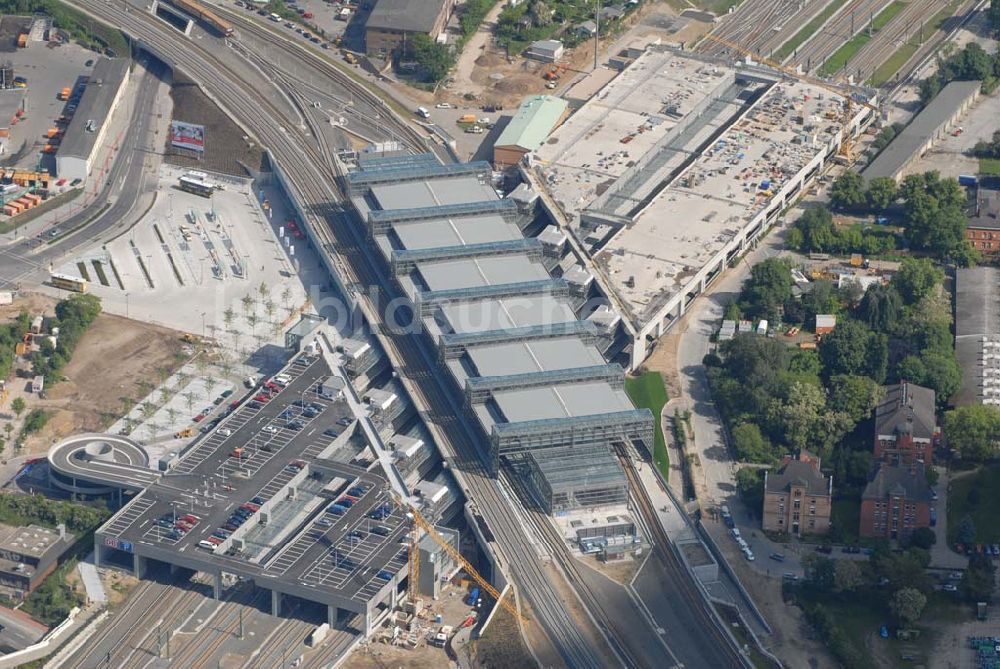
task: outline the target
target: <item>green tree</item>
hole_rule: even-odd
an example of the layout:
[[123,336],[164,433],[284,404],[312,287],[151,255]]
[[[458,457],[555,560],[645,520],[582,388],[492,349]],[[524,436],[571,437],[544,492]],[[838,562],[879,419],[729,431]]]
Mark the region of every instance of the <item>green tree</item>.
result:
[[973,80],[987,80],[993,78],[993,63],[990,55],[976,42],[972,41],[967,43],[959,57],[959,78]]
[[801,561],[804,568],[806,581],[812,586],[819,590],[827,592],[833,591],[836,587],[835,566],[835,561],[831,559],[815,553],[807,553]]
[[927,600],[926,596],[920,591],[911,587],[905,587],[896,591],[891,598],[889,604],[891,612],[902,625],[908,626],[914,624],[920,617],[926,604]]
[[944,434],[950,447],[960,452],[963,458],[974,461],[983,461],[997,455],[1000,436],[1000,408],[992,405],[971,404],[946,412],[944,418]]
[[936,542],[936,535],[932,529],[925,527],[915,529],[910,538],[911,545],[927,550],[929,550]]
[[756,424],[748,422],[736,425],[731,432],[731,437],[734,449],[741,460],[753,463],[772,463],[777,461],[777,454],[771,442],[761,433],[760,429]]
[[902,310],[902,301],[898,292],[895,287],[878,283],[870,286],[862,298],[856,310],[856,315],[862,320],[873,330],[877,332],[889,332],[890,328],[899,320]]
[[884,395],[882,387],[866,376],[840,375],[831,377],[828,387],[829,391],[828,404],[830,409],[844,413],[855,423],[867,419]]
[[891,177],[878,177],[871,180],[868,185],[865,195],[867,204],[869,209],[875,211],[884,211],[890,207],[896,199],[897,193],[897,185],[895,180]]
[[819,349],[825,372],[829,376],[844,374],[859,376],[868,376],[878,382],[884,380],[887,355],[887,344],[884,336],[874,333],[859,321],[849,320],[838,324],[834,331],[823,338]]
[[899,270],[893,278],[891,284],[907,304],[914,304],[922,299],[944,280],[944,273],[939,269],[928,259],[905,258],[902,262]]
[[756,513],[761,512],[763,501],[763,471],[751,468],[744,468],[736,472],[736,481],[737,489],[747,507],[751,509]]
[[929,350],[924,352],[921,358],[924,368],[924,377],[920,383],[935,390],[937,402],[942,406],[947,404],[949,400],[958,390],[961,384],[962,376],[962,371],[952,351]]
[[447,45],[438,43],[425,34],[416,34],[411,37],[407,50],[409,55],[419,66],[424,73],[427,80],[435,83],[445,78],[454,63],[454,57],[451,50]]
[[792,230],[798,232],[798,237],[794,239],[790,237],[788,241],[790,246],[804,252],[837,252],[843,249],[834,224],[832,215],[826,207],[815,207],[806,210],[796,221]]
[[16,397],[12,402],[11,407],[14,412],[18,417],[22,414],[26,407],[26,401],[21,397]]
[[839,176],[830,189],[830,203],[836,209],[845,211],[857,209],[866,204],[866,196],[863,179],[859,173],[849,170]]
[[857,589],[863,585],[865,580],[862,571],[858,562],[853,560],[843,559],[835,561],[834,574],[834,589],[838,592],[851,592]]
[[962,520],[959,525],[956,535],[957,540],[961,543],[971,543],[975,541],[977,531],[974,522],[970,516],[966,515]]
[[742,292],[743,300],[749,307],[748,312],[753,315],[769,319],[776,322],[779,318],[783,304],[791,299],[794,282],[791,273],[791,265],[787,260],[776,258],[769,258],[754,266],[751,270],[751,275],[744,286]]
[[975,602],[983,601],[990,602],[995,590],[995,574],[996,568],[990,558],[980,554],[971,554],[969,561],[969,566],[963,573],[961,585],[961,590],[968,601]]

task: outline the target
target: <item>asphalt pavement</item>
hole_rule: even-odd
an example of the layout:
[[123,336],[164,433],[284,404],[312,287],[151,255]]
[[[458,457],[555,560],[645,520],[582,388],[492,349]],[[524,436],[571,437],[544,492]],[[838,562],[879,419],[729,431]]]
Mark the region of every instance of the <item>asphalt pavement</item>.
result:
[[[141,68],[142,78],[123,145],[112,165],[102,190],[89,206],[61,222],[57,227],[66,234],[50,244],[39,237],[10,237],[11,241],[0,249],[0,287],[15,288],[29,281],[38,281],[46,276],[50,268],[81,247],[94,245],[102,239],[126,230],[130,224],[133,210],[144,195],[152,194],[156,187],[156,170],[150,163],[156,160],[157,153],[151,134],[156,90],[165,71],[164,66],[153,58],[147,58],[148,68]],[[85,224],[85,229],[68,232]]]

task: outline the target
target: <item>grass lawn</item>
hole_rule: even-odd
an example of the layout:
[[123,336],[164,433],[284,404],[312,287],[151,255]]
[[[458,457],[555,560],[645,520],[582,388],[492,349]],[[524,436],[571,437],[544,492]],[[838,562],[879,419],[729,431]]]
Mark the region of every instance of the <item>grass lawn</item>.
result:
[[996,512],[996,500],[1000,499],[1000,466],[994,465],[981,468],[977,473],[960,478],[951,482],[951,488],[948,494],[948,506],[947,510],[949,543],[954,544],[959,525],[966,514],[971,517],[976,529],[976,543],[1000,543],[1000,516]]
[[985,175],[1000,175],[1000,159],[990,158],[979,158],[979,173]]
[[924,41],[936,32],[947,19],[953,16],[962,0],[953,0],[949,4],[930,19],[922,32],[922,40],[920,32],[908,42],[904,44],[880,66],[876,69],[869,81],[871,85],[880,86],[889,81],[901,67],[907,63]]
[[808,39],[841,7],[846,3],[846,0],[832,0],[825,8],[791,38],[780,47],[774,54],[773,58],[779,62],[784,60],[793,53]]
[[647,372],[641,376],[625,378],[625,390],[633,402],[638,407],[650,408],[655,421],[654,444],[654,461],[665,478],[669,474],[669,462],[662,430],[660,417],[662,408],[668,399],[661,375],[657,372]]
[[[841,47],[825,62],[820,70],[822,74],[829,76],[838,72],[855,56],[860,49],[872,39],[868,32],[867,27],[862,27],[861,31]],[[872,33],[876,32],[886,25],[902,11],[906,3],[896,0],[876,16],[872,23]]]

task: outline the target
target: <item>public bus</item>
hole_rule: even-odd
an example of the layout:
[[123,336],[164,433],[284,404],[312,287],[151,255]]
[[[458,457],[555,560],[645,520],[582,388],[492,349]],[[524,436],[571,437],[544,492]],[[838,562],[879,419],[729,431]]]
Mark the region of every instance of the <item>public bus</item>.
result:
[[50,284],[54,287],[75,292],[87,293],[88,283],[85,279],[64,274],[52,273],[50,277]]
[[212,185],[199,180],[193,179],[183,175],[179,180],[179,186],[182,190],[204,197],[210,197],[213,193],[215,189]]

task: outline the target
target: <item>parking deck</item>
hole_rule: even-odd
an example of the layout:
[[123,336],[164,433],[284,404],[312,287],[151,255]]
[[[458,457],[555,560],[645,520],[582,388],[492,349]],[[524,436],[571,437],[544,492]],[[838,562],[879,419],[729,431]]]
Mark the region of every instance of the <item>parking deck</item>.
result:
[[407,562],[403,541],[410,524],[392,499],[385,478],[332,457],[356,426],[348,403],[322,394],[322,382],[333,373],[322,357],[298,356],[283,370],[231,406],[228,412],[174,467],[146,489],[97,532],[101,561],[132,562],[140,578],[148,558],[221,576],[223,572],[246,578],[275,593],[275,607],[279,607],[282,593],[329,605],[333,621],[338,608],[366,615],[387,598],[393,599]]

